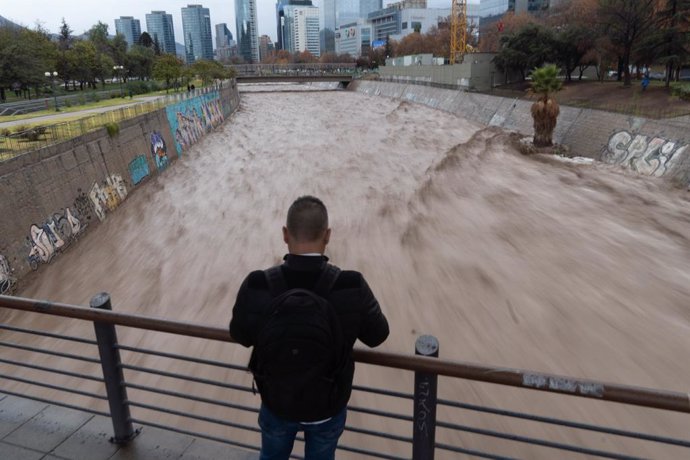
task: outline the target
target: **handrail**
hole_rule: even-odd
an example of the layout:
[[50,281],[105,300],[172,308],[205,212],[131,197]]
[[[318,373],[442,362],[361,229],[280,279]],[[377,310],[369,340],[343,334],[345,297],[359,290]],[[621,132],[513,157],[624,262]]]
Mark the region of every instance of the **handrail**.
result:
[[[509,368],[486,366],[463,362],[377,351],[356,348],[353,352],[354,359],[358,362],[446,376],[536,390],[609,401],[686,413],[690,413],[690,396],[685,393],[586,380],[563,376]],[[105,323],[234,343],[237,343],[230,335],[228,329],[134,314],[122,313],[39,300],[0,295],[0,307]]]

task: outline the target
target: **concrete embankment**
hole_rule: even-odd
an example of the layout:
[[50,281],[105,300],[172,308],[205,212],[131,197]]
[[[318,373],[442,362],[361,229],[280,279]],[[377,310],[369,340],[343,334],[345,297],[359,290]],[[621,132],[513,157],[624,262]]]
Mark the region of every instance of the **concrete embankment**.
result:
[[0,293],[7,293],[9,286],[18,278],[52,260],[87,231],[104,220],[136,188],[149,178],[162,172],[187,150],[213,129],[221,125],[239,106],[239,93],[233,82],[223,87],[183,95],[165,108],[119,123],[119,132],[109,134],[105,128],[76,138],[16,157],[0,164],[0,250]]
[[[596,110],[562,106],[554,136],[554,141],[569,147],[571,154],[593,158],[607,163],[618,164],[644,175],[668,178],[680,187],[690,187],[690,117],[681,117],[674,119],[656,120]],[[370,95],[390,97],[422,104],[456,114],[461,117],[487,125],[500,127],[527,135],[533,135],[532,118],[530,113],[531,101],[409,84],[359,80],[351,83],[347,89]]]

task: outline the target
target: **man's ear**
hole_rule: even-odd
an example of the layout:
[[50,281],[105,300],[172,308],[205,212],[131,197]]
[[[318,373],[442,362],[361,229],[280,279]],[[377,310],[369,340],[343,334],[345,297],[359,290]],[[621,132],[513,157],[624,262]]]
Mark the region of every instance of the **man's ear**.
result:
[[286,226],[283,226],[282,229],[284,243],[288,244],[289,236],[288,230]]
[[328,228],[325,233],[323,243],[324,241],[324,245],[327,245],[329,242],[331,234],[331,228]]

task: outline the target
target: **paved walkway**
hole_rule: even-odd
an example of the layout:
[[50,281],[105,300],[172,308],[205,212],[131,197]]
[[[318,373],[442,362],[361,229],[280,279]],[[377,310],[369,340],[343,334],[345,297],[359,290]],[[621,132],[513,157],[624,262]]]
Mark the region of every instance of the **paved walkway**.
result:
[[78,115],[87,114],[103,113],[121,108],[152,101],[166,96],[143,96],[126,103],[117,105],[67,112],[22,119],[20,120],[4,122],[0,122],[0,129],[5,128],[9,128],[20,125],[25,125],[29,123],[43,122],[58,123],[62,120],[72,118]]
[[160,459],[209,460],[221,459],[234,460],[258,460],[258,453],[237,449],[228,445],[150,427],[143,427],[142,432],[126,446],[119,446],[108,441],[113,432],[112,424],[109,418],[51,405],[9,395],[0,394],[0,459],[7,460],[152,460]]

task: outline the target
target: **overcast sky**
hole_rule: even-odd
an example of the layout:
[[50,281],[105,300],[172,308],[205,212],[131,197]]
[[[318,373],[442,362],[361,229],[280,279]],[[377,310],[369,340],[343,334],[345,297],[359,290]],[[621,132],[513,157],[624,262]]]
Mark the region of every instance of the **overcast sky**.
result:
[[[215,39],[215,24],[226,22],[230,30],[235,36],[234,0],[213,0],[191,1],[165,0],[0,0],[0,15],[19,24],[32,27],[38,22],[51,32],[58,33],[63,16],[76,35],[80,35],[100,20],[108,25],[110,34],[115,34],[114,19],[123,16],[132,16],[141,21],[142,32],[146,29],[145,14],[155,10],[164,10],[173,16],[176,41],[183,44],[181,16],[181,8],[189,4],[200,4],[210,9],[211,23]],[[275,41],[276,35],[275,0],[257,0],[259,35],[267,34]],[[450,8],[451,0],[428,0],[428,7]],[[320,6],[321,0],[313,0],[316,6]],[[383,0],[384,6],[393,1]]]

